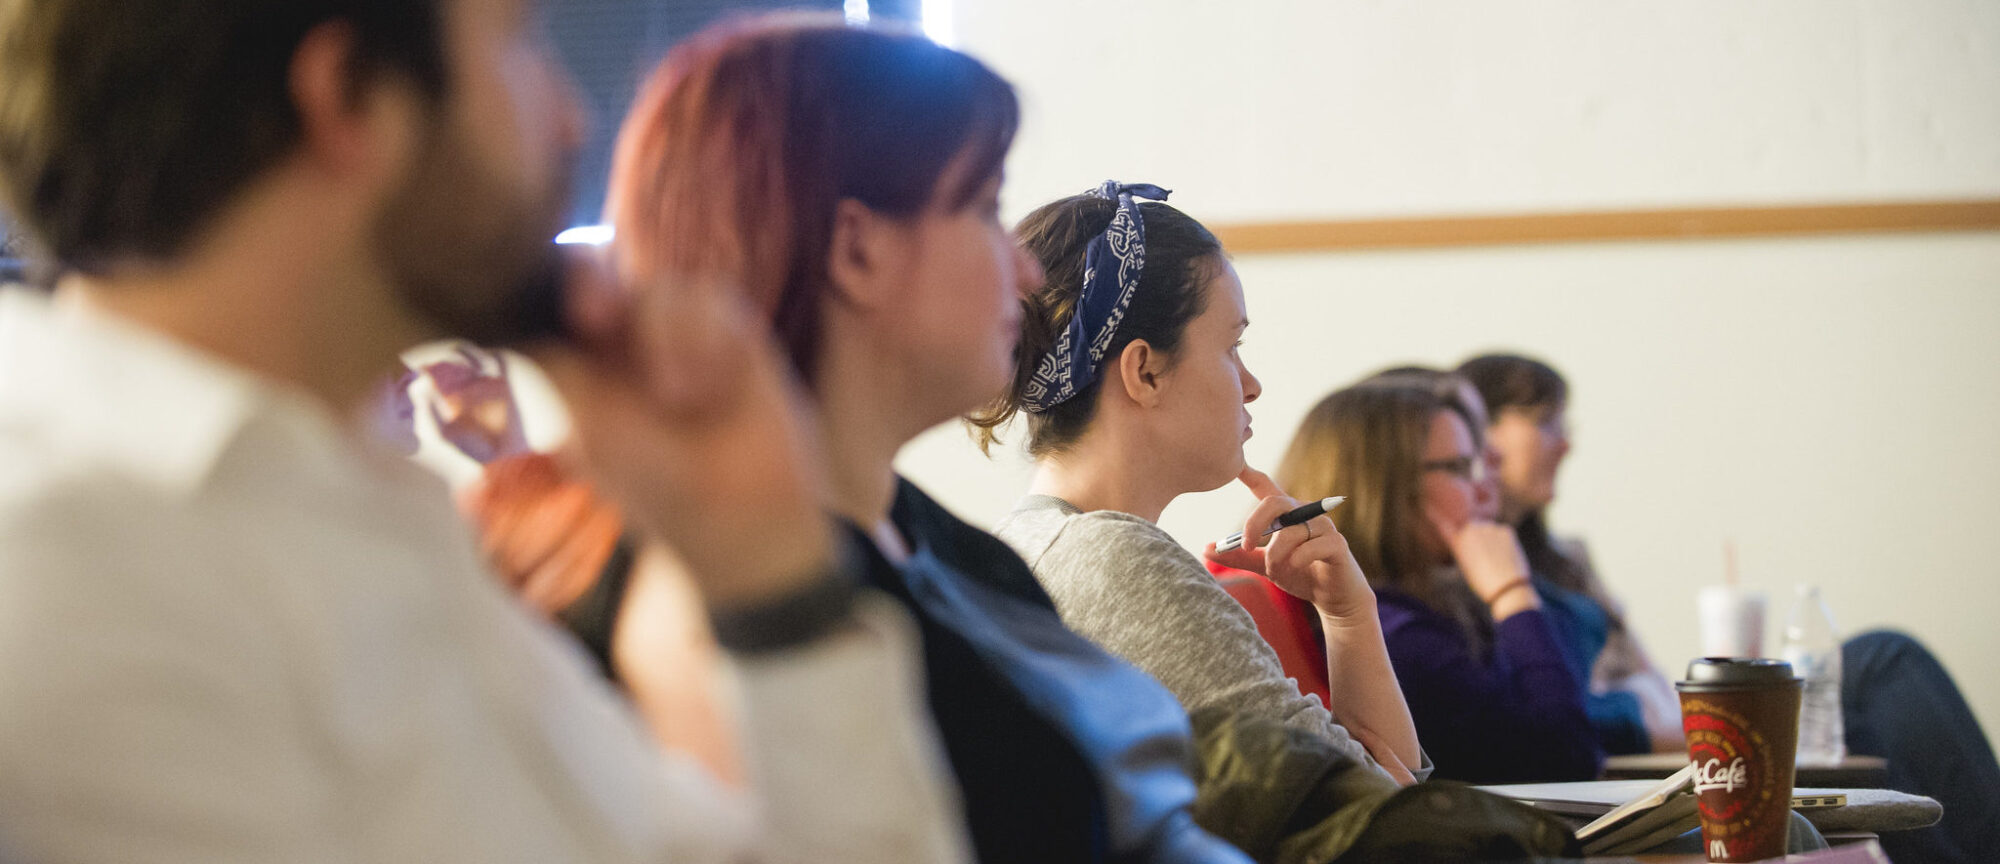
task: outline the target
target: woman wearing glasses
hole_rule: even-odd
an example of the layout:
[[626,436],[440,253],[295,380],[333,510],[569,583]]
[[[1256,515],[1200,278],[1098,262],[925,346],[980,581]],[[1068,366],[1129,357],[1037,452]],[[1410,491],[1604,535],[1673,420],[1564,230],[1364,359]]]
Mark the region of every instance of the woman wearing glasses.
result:
[[1350,500],[1331,516],[1375,590],[1382,628],[1395,672],[1437,777],[1483,783],[1582,780],[1595,777],[1603,760],[1583,702],[1529,579],[1529,569],[1511,529],[1494,521],[1496,493],[1480,436],[1484,412],[1453,388],[1394,375],[1332,393],[1307,413],[1280,466],[1278,484],[1304,499],[1343,494]]
[[[1558,471],[1571,446],[1564,418],[1569,389],[1560,372],[1536,359],[1510,354],[1487,354],[1467,360],[1456,372],[1475,385],[1492,413],[1488,432],[1498,459],[1499,515],[1515,530],[1577,682],[1592,691],[1587,700],[1591,720],[1608,752],[1678,751],[1682,746],[1678,700],[1667,680],[1623,622],[1620,606],[1600,581],[1578,543],[1554,539],[1543,514],[1555,498]],[[2000,764],[1955,681],[1924,645],[1899,632],[1872,629],[1843,643],[1841,697],[1849,752],[1887,757],[1886,786],[1936,798],[1945,806],[1940,824],[1925,829],[1886,833],[1881,842],[1896,861],[1966,862],[2000,860],[2000,805],[1990,791],[2000,787]]]

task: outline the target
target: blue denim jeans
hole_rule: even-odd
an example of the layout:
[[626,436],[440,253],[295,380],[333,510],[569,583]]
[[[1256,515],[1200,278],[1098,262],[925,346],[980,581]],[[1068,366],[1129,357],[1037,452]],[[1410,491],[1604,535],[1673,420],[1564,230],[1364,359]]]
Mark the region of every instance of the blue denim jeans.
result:
[[1847,748],[1853,753],[1886,757],[1889,788],[1932,797],[1944,806],[1940,823],[1927,829],[1884,834],[1880,840],[1890,859],[1899,864],[1986,864],[2000,861],[2000,762],[1954,681],[1927,649],[1905,633],[1873,631],[1855,636],[1843,644],[1841,693]]

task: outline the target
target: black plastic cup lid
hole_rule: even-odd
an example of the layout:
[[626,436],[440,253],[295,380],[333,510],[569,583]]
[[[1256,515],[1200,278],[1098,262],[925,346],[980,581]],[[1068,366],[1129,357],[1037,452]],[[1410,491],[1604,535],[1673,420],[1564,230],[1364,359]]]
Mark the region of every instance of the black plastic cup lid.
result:
[[1675,683],[1678,690],[1708,690],[1796,685],[1798,681],[1790,664],[1781,660],[1761,658],[1731,658],[1708,657],[1692,660],[1688,667],[1686,680]]

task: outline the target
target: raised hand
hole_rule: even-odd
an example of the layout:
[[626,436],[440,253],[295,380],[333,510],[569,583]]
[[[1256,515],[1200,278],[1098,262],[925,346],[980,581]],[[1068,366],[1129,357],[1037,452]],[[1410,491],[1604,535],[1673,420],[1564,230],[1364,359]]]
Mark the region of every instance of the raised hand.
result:
[[620,503],[632,521],[672,547],[685,561],[707,604],[716,612],[747,607],[796,591],[824,573],[832,558],[831,526],[821,509],[821,483],[808,409],[764,328],[757,325],[739,294],[720,284],[670,280],[631,289],[617,283],[600,264],[579,261],[566,301],[575,344],[544,345],[532,352],[568,404],[574,425],[573,442],[583,468],[600,488]]
[[513,397],[504,355],[461,345],[457,350],[458,358],[425,365],[422,371],[431,378],[437,394],[429,407],[440,435],[469,457],[483,464],[527,452],[527,447],[519,408]]
[[1490,521],[1474,519],[1454,528],[1449,522],[1433,513],[1427,513],[1439,535],[1450,549],[1460,571],[1472,591],[1492,608],[1496,621],[1523,609],[1539,607],[1539,601],[1529,583],[1529,568],[1514,531],[1508,526]]
[[1299,526],[1286,527],[1265,539],[1262,535],[1276,518],[1299,504],[1260,471],[1246,467],[1237,479],[1261,500],[1244,525],[1245,548],[1217,554],[1212,544],[1206,549],[1211,560],[1264,574],[1284,590],[1315,605],[1326,647],[1330,710],[1397,783],[1406,785],[1415,782],[1413,767],[1424,763],[1410,714],[1391,665],[1377,612],[1376,599],[1343,537],[1326,515]]
[[419,373],[406,368],[397,378],[383,380],[366,405],[364,417],[365,429],[372,438],[398,455],[411,456],[420,450],[420,442],[414,425],[415,405],[409,389]]
[[1247,466],[1237,480],[1261,499],[1244,524],[1244,547],[1226,552],[1217,552],[1212,543],[1204,550],[1207,557],[1225,565],[1263,574],[1285,591],[1312,603],[1324,616],[1344,620],[1360,615],[1375,616],[1375,597],[1345,541],[1329,517],[1323,515],[1296,526],[1287,527],[1265,538],[1264,533],[1278,517],[1300,505],[1264,473]]
[[595,584],[625,525],[621,513],[587,484],[568,476],[553,455],[528,453],[490,463],[480,481],[467,490],[463,503],[479,529],[483,553],[503,585],[537,611],[553,615],[571,605]]

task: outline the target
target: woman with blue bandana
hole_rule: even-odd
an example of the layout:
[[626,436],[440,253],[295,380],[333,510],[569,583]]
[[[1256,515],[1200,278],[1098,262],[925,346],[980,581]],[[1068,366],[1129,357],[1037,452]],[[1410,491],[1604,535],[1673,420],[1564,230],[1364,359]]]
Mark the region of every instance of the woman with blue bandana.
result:
[[[1027,414],[1029,452],[1038,460],[1031,494],[995,532],[1026,559],[1070,627],[1145,670],[1171,689],[1199,724],[1212,707],[1266,717],[1321,740],[1406,785],[1429,772],[1384,644],[1373,594],[1341,535],[1324,515],[1261,537],[1278,516],[1299,506],[1265,475],[1246,465],[1241,444],[1252,434],[1247,406],[1262,390],[1236,352],[1248,320],[1240,281],[1217,240],[1201,224],[1162,202],[1168,193],[1155,186],[1105,183],[1100,189],[1045,205],[1024,220],[1017,232],[1049,277],[1027,298],[1013,386],[1007,395],[973,419],[990,445],[993,431],[1019,413]],[[1244,525],[1245,548],[1208,555],[1219,563],[1260,573],[1315,607],[1328,648],[1329,706],[1301,693],[1251,619],[1194,557],[1154,523],[1176,496],[1219,488],[1234,479],[1261,501]]]
[[[1003,385],[1011,368],[1020,294],[1041,277],[998,219],[999,174],[1019,116],[1013,89],[980,63],[917,35],[843,26],[839,21],[786,15],[713,28],[670,53],[624,124],[608,204],[624,266],[637,279],[714,279],[736,286],[745,304],[774,328],[821,433],[830,490],[826,506],[851,526],[851,547],[870,586],[901,604],[921,645],[929,709],[957,785],[974,851],[981,861],[1248,864],[1246,854],[1196,826],[1193,743],[1187,717],[1170,693],[1139,671],[1066,629],[1023,563],[997,539],[959,520],[893,470],[896,453],[919,433],[966,411]],[[846,790],[864,808],[872,790]]]
[[[801,400],[816,422],[828,477],[827,507],[848,523],[857,573],[906,612],[921,646],[927,702],[978,859],[987,862],[1131,862],[1135,864],[1231,864],[1327,861],[1351,852],[1381,860],[1469,860],[1439,842],[1504,860],[1559,854],[1573,844],[1566,830],[1535,811],[1463,788],[1406,790],[1324,746],[1293,741],[1277,724],[1231,722],[1198,739],[1175,695],[1141,671],[1067,628],[1026,564],[1000,540],[958,519],[893,470],[897,451],[925,430],[972,408],[1004,386],[1014,365],[1022,296],[1043,282],[1040,269],[998,219],[1001,169],[1019,114],[1012,88],[977,61],[915,35],[792,15],[723,24],[680,44],[656,73],[621,130],[607,208],[618,237],[618,263],[636,284],[712,279],[736,287],[743,303],[769,324],[802,385]],[[844,795],[864,810],[874,805],[874,791],[857,784]],[[705,506],[756,506],[754,501],[704,501]],[[1439,801],[1455,816],[1440,825]]]

